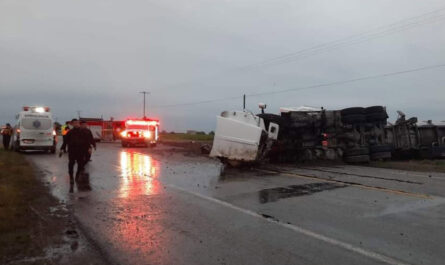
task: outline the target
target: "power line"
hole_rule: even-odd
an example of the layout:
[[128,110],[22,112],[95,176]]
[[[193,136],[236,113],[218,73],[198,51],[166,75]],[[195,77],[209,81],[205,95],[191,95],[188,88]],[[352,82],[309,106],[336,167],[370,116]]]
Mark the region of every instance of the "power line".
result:
[[[378,30],[370,30],[363,33],[356,34],[345,38],[309,47],[290,54],[268,59],[258,63],[239,68],[241,70],[247,70],[260,67],[278,65],[283,63],[287,63],[295,61],[298,59],[319,54],[319,53],[333,50],[361,43],[378,38],[383,37],[403,31],[416,27],[439,21],[445,19],[445,14],[428,17],[417,16],[416,18],[423,17],[420,19],[407,23],[394,23],[389,25],[397,24],[401,24],[388,27],[379,27]],[[435,13],[445,10],[445,8],[435,11]],[[413,20],[411,17],[404,20]]]
[[277,57],[273,57],[256,63],[234,68],[233,70],[202,79],[193,80],[189,82],[184,82],[180,84],[167,86],[166,88],[170,88],[186,84],[190,84],[197,83],[204,80],[220,77],[226,74],[235,73],[239,73],[239,71],[246,71],[269,66],[273,66],[297,61],[297,60],[322,53],[362,43],[374,39],[383,37],[403,31],[445,19],[445,14],[439,14],[445,10],[445,6],[416,16],[406,18],[386,25],[375,27],[371,29],[339,39],[319,44]]
[[[367,76],[344,80],[341,80],[332,82],[300,87],[281,90],[275,91],[268,91],[250,94],[246,94],[246,96],[251,97],[260,96],[298,91],[317,88],[332,86],[368,80],[374,79],[391,76],[401,75],[414,72],[424,71],[432,69],[445,67],[445,64],[439,64],[417,68],[379,74]],[[178,107],[183,106],[199,105],[204,104],[217,102],[237,99],[239,100],[240,96],[230,96],[232,97],[227,97],[211,99],[199,101],[183,103],[175,104],[163,105],[153,106],[157,108]]]

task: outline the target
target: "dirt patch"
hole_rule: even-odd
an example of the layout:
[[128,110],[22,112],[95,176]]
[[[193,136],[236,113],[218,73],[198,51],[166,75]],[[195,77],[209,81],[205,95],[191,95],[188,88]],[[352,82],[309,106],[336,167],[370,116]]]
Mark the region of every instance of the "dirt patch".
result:
[[40,177],[22,155],[0,149],[0,264],[104,264],[101,257],[82,235],[78,228],[69,208],[64,203],[59,201],[50,195],[49,190],[40,179]]
[[172,151],[177,152],[183,152],[194,155],[201,155],[208,156],[208,154],[203,152],[202,148],[204,147],[212,149],[211,148],[212,142],[210,141],[199,141],[179,140],[162,140],[160,143],[165,146],[172,147],[177,147],[177,149],[172,149]]
[[270,202],[274,202],[278,200],[288,198],[301,196],[305,196],[324,191],[328,191],[334,189],[347,187],[347,185],[340,184],[328,182],[318,182],[316,183],[312,183],[300,185],[292,185],[285,187],[272,188],[268,189],[264,189],[259,192],[259,200],[262,204]]

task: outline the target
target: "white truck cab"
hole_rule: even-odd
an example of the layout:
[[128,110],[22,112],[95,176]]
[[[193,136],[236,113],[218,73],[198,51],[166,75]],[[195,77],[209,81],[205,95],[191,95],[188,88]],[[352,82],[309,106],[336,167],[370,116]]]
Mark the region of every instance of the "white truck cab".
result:
[[271,122],[267,129],[263,119],[252,113],[247,111],[224,111],[217,118],[217,124],[212,149],[210,153],[210,157],[216,157],[225,160],[234,165],[238,162],[254,162],[263,159],[270,149],[272,144],[278,138],[279,125]]
[[23,107],[23,110],[16,115],[16,124],[14,127],[11,143],[12,147],[16,151],[37,150],[48,151],[52,153],[56,152],[57,137],[54,128],[54,122],[49,107],[31,106],[33,107]]

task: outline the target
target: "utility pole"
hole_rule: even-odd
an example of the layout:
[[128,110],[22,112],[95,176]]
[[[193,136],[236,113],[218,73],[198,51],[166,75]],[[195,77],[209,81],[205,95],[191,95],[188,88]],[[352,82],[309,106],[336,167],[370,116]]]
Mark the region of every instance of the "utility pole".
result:
[[243,110],[247,109],[246,108],[246,96],[244,93],[243,98]]
[[146,116],[146,107],[145,109],[146,102],[146,98],[145,98],[147,94],[150,95],[150,92],[146,91],[143,91],[138,93],[144,94],[143,95],[143,117],[145,120]]
[[77,109],[78,119],[80,119],[81,112],[82,111],[78,110]]

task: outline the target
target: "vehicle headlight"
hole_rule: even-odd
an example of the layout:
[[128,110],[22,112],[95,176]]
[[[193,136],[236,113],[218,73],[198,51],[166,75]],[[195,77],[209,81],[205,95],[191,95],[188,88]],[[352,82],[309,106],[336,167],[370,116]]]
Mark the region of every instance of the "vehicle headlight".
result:
[[145,131],[143,132],[144,138],[151,138],[151,132],[149,131]]

